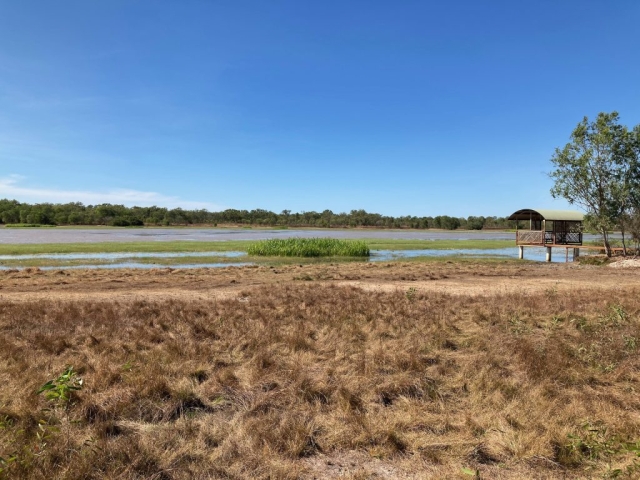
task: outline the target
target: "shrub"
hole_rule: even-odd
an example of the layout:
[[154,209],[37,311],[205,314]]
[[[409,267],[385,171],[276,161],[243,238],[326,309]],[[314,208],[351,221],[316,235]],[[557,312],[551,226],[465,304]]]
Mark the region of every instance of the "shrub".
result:
[[125,227],[130,226],[143,226],[143,221],[139,219],[133,218],[119,217],[115,217],[111,222],[111,226]]

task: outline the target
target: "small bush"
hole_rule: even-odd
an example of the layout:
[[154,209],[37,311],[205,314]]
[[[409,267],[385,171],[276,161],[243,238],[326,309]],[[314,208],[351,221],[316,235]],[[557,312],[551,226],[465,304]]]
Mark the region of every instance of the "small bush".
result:
[[300,238],[290,238],[286,239],[271,239],[257,242],[249,246],[247,250],[248,254],[260,256],[314,257],[327,257],[332,256],[355,257],[367,257],[371,254],[369,248],[364,241],[352,241],[324,238],[312,238],[308,239]]
[[590,255],[578,257],[579,263],[583,265],[593,265],[600,266],[609,263],[609,258],[605,256],[599,255]]

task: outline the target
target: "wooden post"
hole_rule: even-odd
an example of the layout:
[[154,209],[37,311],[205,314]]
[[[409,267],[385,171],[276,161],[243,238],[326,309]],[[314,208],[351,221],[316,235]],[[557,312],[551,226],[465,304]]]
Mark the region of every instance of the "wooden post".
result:
[[519,257],[517,257],[521,260],[524,259],[524,248],[523,246],[519,246]]
[[573,261],[577,261],[575,260],[579,258],[579,248],[574,248],[573,251]]
[[569,255],[568,256],[569,249],[568,247],[566,248],[565,263],[568,263],[568,259]]
[[546,260],[547,262],[551,262],[552,256],[552,247],[546,247]]

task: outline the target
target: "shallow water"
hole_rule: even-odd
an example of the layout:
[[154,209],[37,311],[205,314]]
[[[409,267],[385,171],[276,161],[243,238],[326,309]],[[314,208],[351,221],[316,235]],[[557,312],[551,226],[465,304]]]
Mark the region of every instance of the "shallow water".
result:
[[[43,260],[41,268],[45,270],[56,269],[66,269],[101,268],[106,269],[135,268],[146,269],[171,267],[176,268],[217,268],[231,266],[238,266],[253,265],[254,262],[241,261],[246,256],[246,252],[204,252],[154,253],[83,253],[61,254],[15,255],[0,255],[0,271],[15,267],[1,265],[1,261],[14,261],[39,259]],[[461,249],[439,250],[431,249],[409,250],[371,250],[371,258],[361,260],[377,262],[400,260],[408,258],[425,257],[500,257],[507,259],[517,258],[519,250],[515,247],[499,249]],[[150,258],[167,259],[179,257],[184,258],[215,257],[215,256],[238,259],[238,261],[222,263],[218,262],[208,263],[173,264],[169,262],[165,263],[144,263],[136,262],[135,258]],[[545,248],[525,248],[525,260],[545,261]],[[86,260],[87,264],[73,265],[63,265],[47,266],[47,260],[63,261],[68,260]],[[552,258],[552,262],[565,262],[565,249],[554,249]],[[112,260],[112,263],[92,263],[91,260],[98,261]],[[568,259],[572,261],[572,251]]]
[[323,238],[354,239],[370,238],[416,240],[464,240],[473,239],[494,240],[515,239],[515,233],[490,231],[466,232],[441,232],[406,230],[371,230],[365,229],[343,230],[329,229],[323,230],[293,229],[289,230],[271,229],[232,229],[200,228],[89,228],[85,229],[45,228],[0,228],[0,244],[73,243],[120,242],[151,241],[218,241],[241,240],[260,240],[274,238],[288,238],[292,237],[311,238],[316,237]]
[[[67,266],[47,266],[37,267],[41,270],[61,270],[84,269],[164,269],[168,268],[177,269],[211,268],[238,267],[253,265],[253,262],[223,263],[191,264],[170,265],[164,264],[150,264],[131,262],[121,262],[123,263],[103,264],[91,264]],[[15,267],[0,266],[0,270],[7,270],[14,269]]]
[[[469,257],[491,257],[518,258],[518,247],[514,247],[499,249],[458,249],[436,250],[432,249],[412,250],[372,250],[370,260],[373,261],[391,261],[405,258],[426,257],[442,257],[453,256],[458,257],[462,256]],[[524,251],[525,260],[546,261],[546,248],[526,247]],[[552,262],[565,262],[565,249],[555,248],[552,254]],[[573,260],[571,250],[569,253],[569,261]]]
[[[256,240],[297,237],[304,238],[369,239],[428,240],[515,240],[515,233],[502,231],[462,231],[392,230],[356,229],[349,230],[331,229],[231,229],[178,227],[178,228],[13,228],[0,228],[0,244],[77,243],[156,241],[211,241]],[[584,242],[600,238],[596,235],[584,234]]]
[[135,258],[155,258],[210,257],[218,257],[233,258],[247,255],[246,252],[236,251],[229,251],[225,252],[127,252],[105,253],[75,253],[53,254],[33,254],[11,255],[0,255],[0,261],[5,260],[28,260],[35,259],[76,260],[84,259],[91,260],[111,260]]

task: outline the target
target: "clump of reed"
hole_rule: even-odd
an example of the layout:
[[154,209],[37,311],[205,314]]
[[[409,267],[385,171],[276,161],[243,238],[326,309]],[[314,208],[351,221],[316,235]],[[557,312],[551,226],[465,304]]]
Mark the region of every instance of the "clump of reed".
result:
[[266,256],[307,257],[329,257],[333,256],[350,257],[368,257],[371,253],[365,241],[356,241],[327,238],[288,238],[286,239],[270,239],[257,242],[249,246],[247,250],[249,255]]

